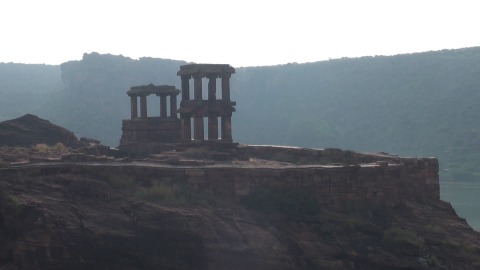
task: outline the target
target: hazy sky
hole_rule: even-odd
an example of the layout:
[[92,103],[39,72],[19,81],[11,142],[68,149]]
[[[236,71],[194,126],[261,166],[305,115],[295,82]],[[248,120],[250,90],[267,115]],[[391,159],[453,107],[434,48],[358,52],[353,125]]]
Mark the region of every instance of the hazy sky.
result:
[[272,65],[293,62],[304,63],[334,58],[373,55],[387,55],[445,49],[480,46],[480,2],[476,0],[377,0],[313,0],[269,1],[257,0],[134,0],[128,1],[80,0],[1,0],[0,5],[0,62],[35,63],[59,64],[67,61],[80,59],[85,52],[120,54],[133,58],[146,56],[190,61],[200,63],[228,63],[236,67],[243,66]]

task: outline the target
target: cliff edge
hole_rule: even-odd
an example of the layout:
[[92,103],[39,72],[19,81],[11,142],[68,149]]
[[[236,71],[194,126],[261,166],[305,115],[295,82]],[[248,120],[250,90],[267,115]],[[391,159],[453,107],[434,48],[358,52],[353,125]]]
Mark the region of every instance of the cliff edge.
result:
[[457,216],[451,205],[438,199],[438,163],[435,159],[401,158],[384,154],[364,154],[336,149],[311,149],[239,145],[229,149],[193,148],[180,147],[176,150],[140,159],[122,158],[79,161],[69,153],[63,159],[51,162],[35,161],[13,164],[0,170],[0,268],[5,269],[335,269],[478,269],[480,265],[480,234],[472,230],[465,221]]

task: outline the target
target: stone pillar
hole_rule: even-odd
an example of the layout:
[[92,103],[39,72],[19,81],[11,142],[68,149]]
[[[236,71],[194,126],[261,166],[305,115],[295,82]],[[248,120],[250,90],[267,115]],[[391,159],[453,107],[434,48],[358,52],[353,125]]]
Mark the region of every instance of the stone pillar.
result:
[[230,102],[230,81],[229,83],[230,74],[223,74],[221,75],[222,81],[222,100]]
[[[190,115],[181,115],[181,136],[182,140],[186,141],[190,141],[191,139],[191,120]],[[190,80],[190,76],[181,76],[181,85],[182,97],[182,101],[190,100],[190,88],[189,84]]]
[[[194,117],[194,132],[193,130],[195,140],[204,140],[204,130],[203,115],[199,112],[195,112]],[[202,100],[202,76],[198,75],[194,75],[194,100],[197,101],[201,102]]]
[[[212,111],[209,111],[208,116],[208,139],[211,140],[218,140],[218,120],[216,112]],[[209,79],[208,88],[208,96],[209,106],[213,106],[215,105],[216,97],[216,76],[209,76],[208,79]]]
[[196,113],[194,117],[194,139],[197,140],[204,140],[204,126],[203,119],[202,115],[198,113],[198,114]]
[[208,79],[209,79],[208,86],[208,99],[209,101],[216,100],[216,76],[209,76]]
[[147,118],[147,102],[146,95],[141,95],[140,98],[140,106],[141,114],[141,118]]
[[191,139],[191,120],[190,116],[182,115],[181,120],[181,139],[185,141],[190,141]]
[[170,117],[173,118],[177,118],[177,96],[175,94],[171,94],[173,95],[170,95]]
[[190,76],[181,76],[181,82],[182,100],[189,100],[190,98],[190,91],[189,86]]
[[221,121],[221,137],[222,141],[227,142],[233,142],[231,124],[231,113],[230,115],[226,115],[222,116]]
[[218,140],[218,119],[215,113],[211,112],[209,113],[208,122],[208,139],[211,140]]
[[194,75],[194,99],[197,100],[202,100],[202,77],[198,75]]
[[138,117],[137,99],[137,96],[132,95],[131,97],[130,95],[131,101],[131,119],[134,119]]
[[166,97],[167,99],[166,95],[160,95],[160,117],[167,117],[167,102]]

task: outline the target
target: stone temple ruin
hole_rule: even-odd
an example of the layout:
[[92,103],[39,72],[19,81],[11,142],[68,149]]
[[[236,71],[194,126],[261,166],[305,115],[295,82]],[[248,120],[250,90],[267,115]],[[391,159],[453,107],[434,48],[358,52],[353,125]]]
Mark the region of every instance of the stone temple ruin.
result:
[[[153,162],[155,166],[139,166],[125,163],[125,166],[94,166],[98,173],[115,177],[125,174],[138,177],[137,182],[145,181],[153,183],[159,181],[182,183],[198,190],[202,189],[215,194],[239,199],[263,188],[284,189],[304,188],[314,193],[317,202],[321,205],[343,208],[358,204],[394,206],[400,205],[407,200],[438,200],[440,196],[438,169],[438,160],[434,158],[403,158],[383,153],[359,153],[332,148],[322,149],[312,149],[264,145],[258,146],[233,143],[232,136],[231,117],[237,103],[230,101],[230,77],[236,70],[229,65],[211,64],[190,64],[181,66],[177,74],[181,79],[181,90],[169,85],[156,86],[152,84],[132,87],[127,93],[131,100],[131,119],[123,120],[123,133],[119,148],[131,158],[145,162]],[[147,116],[147,97],[153,94],[160,97],[160,108],[158,116]],[[178,104],[177,97],[181,92],[181,100]],[[140,115],[138,107],[138,97],[140,97]],[[193,91],[191,91],[191,81],[193,81]]]
[[[122,122],[122,135],[119,148],[129,152],[148,154],[167,148],[169,144],[184,143],[199,143],[203,142],[228,144],[233,143],[231,121],[232,114],[235,110],[236,103],[230,100],[230,77],[236,70],[228,64],[189,64],[181,66],[177,74],[181,79],[181,91],[172,86],[166,85],[156,86],[152,84],[132,87],[127,93],[131,102],[131,118]],[[160,97],[160,111],[159,116],[147,116],[147,97],[152,94]],[[208,97],[202,97],[202,78],[208,78]],[[221,93],[221,98],[217,99],[217,79],[220,79]],[[177,96],[181,92],[183,97],[177,110]],[[193,78],[193,97],[189,85]],[[138,97],[140,101],[140,114],[138,114]],[[205,131],[204,118],[207,122],[208,127]],[[180,120],[177,115],[180,114]]]
[[[232,142],[231,117],[236,103],[230,100],[230,80],[231,74],[235,72],[234,68],[229,65],[193,64],[182,66],[177,75],[181,76],[182,84],[182,100],[179,112],[181,116],[181,136],[182,140],[191,140],[191,120],[193,117],[193,140],[204,140],[204,126],[203,117],[208,117],[208,140],[219,140],[218,127],[218,118],[221,117],[221,135],[220,140],[226,142]],[[202,96],[202,78],[208,78],[208,100],[204,100]],[[222,99],[216,99],[216,79],[221,78],[221,87]],[[194,98],[190,100],[190,80],[193,77],[194,84]]]
[[[134,143],[140,143],[155,142],[159,143],[166,142],[177,142],[179,137],[180,122],[177,116],[177,95],[181,92],[173,86],[164,85],[158,86],[152,84],[148,85],[132,87],[126,94],[130,96],[131,102],[131,120],[123,120],[123,132],[121,140],[121,145],[126,145]],[[154,94],[160,97],[160,116],[152,117],[147,117],[147,96]],[[167,97],[170,99],[169,114],[167,117]],[[140,99],[140,118],[138,114],[138,96]]]

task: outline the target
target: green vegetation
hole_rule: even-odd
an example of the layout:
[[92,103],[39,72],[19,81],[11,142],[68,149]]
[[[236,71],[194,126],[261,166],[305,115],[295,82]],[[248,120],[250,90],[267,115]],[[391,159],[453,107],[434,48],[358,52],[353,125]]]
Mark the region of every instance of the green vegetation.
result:
[[60,143],[56,143],[54,146],[50,146],[42,143],[43,144],[36,144],[33,148],[33,150],[39,153],[43,153],[44,154],[50,152],[64,152],[68,150],[68,149],[64,144]]
[[18,210],[22,206],[22,202],[15,196],[12,194],[5,191],[0,191],[0,205],[4,205],[7,206],[8,209],[13,209]]
[[201,205],[213,205],[216,203],[215,198],[197,190],[191,189],[193,188],[185,184],[174,184],[156,183],[150,187],[139,187],[137,190],[137,197],[140,199],[164,205],[190,205],[194,204]]
[[468,255],[474,255],[472,254],[480,255],[480,251],[478,247],[469,243],[459,243],[455,241],[450,239],[445,239],[447,240],[442,241],[442,246],[443,246],[450,249],[461,252]]
[[397,227],[393,227],[388,229],[384,232],[383,237],[384,241],[402,248],[402,247],[409,248],[414,248],[419,251],[424,245],[424,239],[417,235],[414,231]]
[[36,145],[35,145],[34,149],[36,152],[43,153],[47,153],[49,151],[50,147],[46,144],[38,144]]
[[60,143],[56,143],[52,148],[54,151],[61,152],[66,152],[64,151],[68,150],[66,146],[62,143],[58,142]]
[[259,188],[251,193],[251,194],[242,198],[240,202],[247,208],[267,213],[279,213],[291,215],[314,215],[318,213],[319,209],[317,202],[313,194],[306,189],[302,188],[277,189],[271,188]]
[[178,197],[184,197],[180,195],[180,190],[177,186],[157,184],[149,188],[143,188],[139,189],[138,196],[143,199],[148,201],[163,202],[161,203],[173,204],[177,202],[180,198]]

